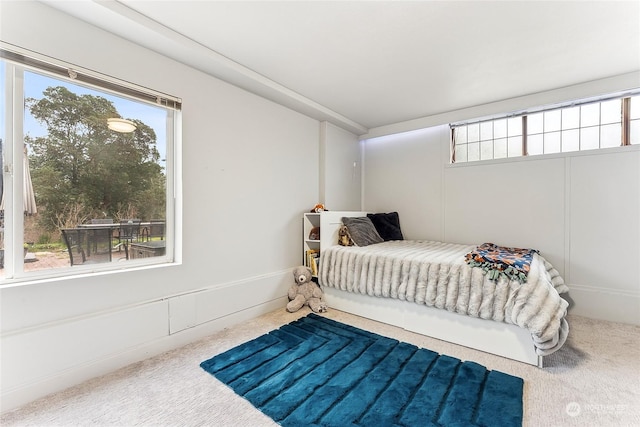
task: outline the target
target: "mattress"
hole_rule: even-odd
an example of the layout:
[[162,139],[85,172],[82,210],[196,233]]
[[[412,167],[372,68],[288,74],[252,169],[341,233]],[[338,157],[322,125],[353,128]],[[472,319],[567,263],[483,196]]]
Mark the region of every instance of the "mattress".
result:
[[335,245],[322,251],[318,276],[320,285],[354,293],[383,298],[391,298],[450,311],[463,315],[512,324],[528,329],[531,333],[537,354],[543,356],[553,353],[563,345],[568,335],[568,325],[566,318],[568,303],[560,295],[569,291],[558,271],[538,253],[534,254],[526,281],[510,280],[502,276],[492,280],[481,268],[469,266],[465,261],[466,254],[475,249],[477,245],[465,245],[423,240],[401,240],[383,242],[361,247]]

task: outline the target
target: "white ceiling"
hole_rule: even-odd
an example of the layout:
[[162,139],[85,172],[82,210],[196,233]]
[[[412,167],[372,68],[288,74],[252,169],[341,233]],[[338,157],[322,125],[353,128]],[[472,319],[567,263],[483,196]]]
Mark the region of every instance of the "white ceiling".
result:
[[563,87],[640,70],[640,1],[525,1],[284,1],[146,1],[132,0],[109,1],[93,0],[74,1],[42,0],[47,4],[184,63],[321,120],[328,120],[360,135],[373,128]]

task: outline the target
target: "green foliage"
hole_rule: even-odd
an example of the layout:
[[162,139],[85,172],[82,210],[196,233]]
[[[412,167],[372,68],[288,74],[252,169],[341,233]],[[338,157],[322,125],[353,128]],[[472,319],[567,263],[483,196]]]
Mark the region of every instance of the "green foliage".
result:
[[39,245],[47,245],[52,243],[52,238],[51,234],[47,233],[44,233],[39,235],[38,240],[36,244]]
[[50,242],[46,243],[38,243],[31,245],[27,248],[32,252],[53,251],[58,252],[62,251],[66,249],[66,244],[59,242]]
[[127,134],[110,131],[107,127],[107,118],[120,116],[111,102],[103,97],[90,95],[77,95],[62,86],[46,88],[41,99],[27,98],[26,104],[34,118],[47,127],[48,133],[43,137],[24,137],[30,148],[30,163],[34,187],[38,204],[41,226],[49,230],[72,226],[91,218],[124,218],[123,213],[135,213],[135,217],[145,219],[165,216],[165,178],[163,169],[158,163],[160,157],[155,145],[156,137],[154,130],[140,120],[133,119],[137,127],[134,132]]

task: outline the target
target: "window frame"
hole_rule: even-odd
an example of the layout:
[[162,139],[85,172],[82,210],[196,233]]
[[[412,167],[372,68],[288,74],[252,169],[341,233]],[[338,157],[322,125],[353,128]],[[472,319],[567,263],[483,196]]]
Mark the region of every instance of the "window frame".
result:
[[[4,123],[5,133],[2,145],[3,167],[3,191],[10,207],[4,211],[4,277],[0,277],[0,288],[8,285],[53,278],[70,278],[93,273],[98,274],[117,271],[124,271],[147,266],[164,266],[175,263],[176,215],[177,164],[179,157],[177,149],[181,142],[181,99],[155,91],[106,75],[15,47],[0,42],[0,59],[5,70],[3,83],[6,99],[0,99],[4,104]],[[24,237],[24,217],[19,206],[23,206],[22,191],[15,191],[23,186],[23,151],[15,148],[24,144],[24,114],[26,109],[24,95],[24,72],[32,72],[93,90],[161,108],[166,111],[166,160],[164,165],[166,181],[165,237],[166,245],[165,255],[140,259],[130,259],[125,263],[111,263],[73,266],[25,272],[23,259],[15,255],[23,253]]]
[[[640,89],[635,89],[593,98],[587,98],[543,107],[539,107],[500,115],[464,121],[450,123],[450,154],[449,165],[504,160],[513,160],[521,157],[525,158],[584,152],[588,152],[640,145],[640,141],[635,144],[631,144],[631,121],[634,120],[630,117],[631,103],[631,98],[636,97],[640,105]],[[546,132],[544,126],[539,134],[529,135],[528,128],[528,118],[536,115],[556,111],[561,112],[569,108],[587,106],[595,104],[599,105],[599,120],[597,125],[586,127],[581,126],[580,121],[576,130],[581,133],[583,129],[598,128],[598,148],[583,148],[580,142],[576,150],[563,150],[561,141],[557,152],[545,152],[544,145],[541,153],[531,154],[529,137],[539,135],[543,138],[553,132]],[[520,137],[521,154],[512,156],[508,154],[502,157],[495,157],[495,138],[484,141],[479,136],[478,144],[482,144],[482,142],[491,141],[493,156],[488,159],[483,159],[480,152],[477,159],[469,160],[468,148],[470,143],[476,143],[468,140],[463,145],[467,145],[467,156],[465,160],[456,159],[456,130],[464,127],[468,129],[470,125],[490,123],[495,123],[501,120],[512,120],[520,117],[522,125],[522,131]],[[611,124],[603,123],[601,117],[601,104],[619,99],[621,108],[621,115],[620,130],[621,134],[620,145],[606,147],[602,145],[602,128]],[[568,132],[561,127],[557,133]]]

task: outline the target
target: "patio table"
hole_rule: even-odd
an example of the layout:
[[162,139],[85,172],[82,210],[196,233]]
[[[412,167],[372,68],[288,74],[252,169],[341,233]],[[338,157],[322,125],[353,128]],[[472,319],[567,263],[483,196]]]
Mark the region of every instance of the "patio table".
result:
[[129,255],[131,259],[135,259],[159,256],[165,255],[166,249],[166,240],[160,240],[158,241],[136,242],[132,242],[129,247]]

